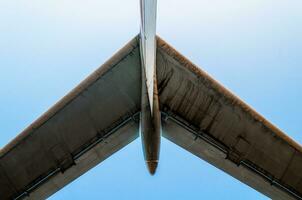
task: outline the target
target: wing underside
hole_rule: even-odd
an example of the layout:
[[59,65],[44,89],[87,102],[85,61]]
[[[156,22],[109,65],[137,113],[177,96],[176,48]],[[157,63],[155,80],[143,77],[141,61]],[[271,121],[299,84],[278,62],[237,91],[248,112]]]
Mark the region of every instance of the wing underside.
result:
[[[45,199],[138,137],[139,127],[139,117],[141,109],[141,64],[139,42],[140,38],[136,37],[107,62],[23,132],[15,139],[0,151],[0,199]],[[158,92],[162,120],[163,136],[204,160],[273,199],[301,199],[302,189],[302,148],[252,109],[189,61],[161,39],[157,37],[157,52],[156,61]]]
[[136,37],[108,61],[60,101],[9,144],[0,151],[0,199],[45,199],[84,173],[138,137],[138,126],[140,107],[140,90],[141,70],[138,38]]
[[273,199],[292,199],[301,198],[302,190],[302,151],[301,146],[296,143],[235,96],[176,51],[164,41],[158,38],[157,51],[157,68],[158,90],[160,102],[160,106],[163,117],[163,136],[199,157]]

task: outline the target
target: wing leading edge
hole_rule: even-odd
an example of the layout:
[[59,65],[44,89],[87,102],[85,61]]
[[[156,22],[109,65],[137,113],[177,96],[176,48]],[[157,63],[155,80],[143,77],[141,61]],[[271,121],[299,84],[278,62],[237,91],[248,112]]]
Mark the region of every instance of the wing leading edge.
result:
[[295,142],[257,113],[251,108],[180,54],[160,38],[158,38],[157,51],[157,70],[158,90],[160,102],[160,106],[163,116],[163,136],[199,157],[236,178],[237,179],[273,199],[301,199],[302,189],[302,149],[300,145]]
[[141,69],[138,37],[136,37],[107,62],[72,91],[4,148],[0,152],[0,199],[44,199],[57,191],[138,137],[141,87]]

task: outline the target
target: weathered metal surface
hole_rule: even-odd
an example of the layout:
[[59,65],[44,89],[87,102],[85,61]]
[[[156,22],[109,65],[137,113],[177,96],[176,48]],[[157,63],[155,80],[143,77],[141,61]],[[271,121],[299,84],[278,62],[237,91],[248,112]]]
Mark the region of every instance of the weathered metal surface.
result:
[[[188,127],[193,127],[198,133],[202,133],[213,139],[226,150],[226,159],[233,164],[231,168],[225,160],[214,155],[206,155],[207,148],[202,148],[197,136],[187,135],[183,130],[183,136],[178,128],[172,125],[166,125],[164,133],[166,137],[176,143],[198,156],[204,159],[249,185],[272,198],[282,198],[275,188],[270,190],[269,186],[278,188],[281,192],[290,193],[294,196],[301,196],[302,192],[302,150],[301,146],[288,137],[281,131],[262,117],[250,107],[185,58],[160,38],[158,38],[157,49],[157,69],[158,87],[161,110],[185,121]],[[247,170],[242,168],[245,163],[253,173],[247,172]],[[263,178],[254,177],[253,172]],[[234,165],[238,165],[237,169]]]
[[235,178],[248,185],[256,189],[260,192],[270,197],[275,200],[279,199],[280,200],[292,200],[296,199],[291,195],[286,192],[283,192],[280,188],[273,185],[269,181],[265,181],[263,177],[249,169],[243,165],[238,165],[226,158],[227,158],[227,154],[217,148],[207,141],[198,136],[192,132],[176,123],[173,119],[169,118],[163,123],[163,136],[171,141],[187,150],[202,159],[231,175]]
[[142,67],[142,87],[141,106],[142,110],[141,115],[141,135],[144,157],[150,173],[153,175],[155,172],[158,164],[160,147],[161,129],[161,123],[158,98],[156,76],[155,72],[156,68],[156,23],[156,8],[157,0],[140,0],[141,12],[141,17],[140,48]]
[[150,104],[151,114],[153,114],[153,107],[154,79],[154,75],[156,67],[156,22],[157,4],[157,0],[140,0],[141,14],[141,26],[140,37],[141,35],[140,46],[141,52],[142,64],[145,69],[145,73],[144,75],[146,78],[146,83],[149,101]]
[[137,36],[111,59],[24,131],[15,139],[0,151],[0,199],[43,199],[49,196],[133,140],[138,136],[138,123],[140,111],[142,141],[145,158],[151,175],[156,171],[159,155],[161,124],[159,110],[163,113],[164,136],[196,155],[264,194],[274,199],[301,199],[302,189],[302,147],[261,116],[204,72],[193,64],[158,37],[157,62],[156,75],[153,76],[152,107],[149,100],[145,69],[141,64],[139,40]]
[[74,160],[74,165],[67,170],[62,173],[59,171],[37,186],[37,188],[33,190],[24,199],[29,200],[41,200],[45,199],[61,189],[68,184],[89,170],[103,161],[110,156],[123,147],[127,145],[138,137],[138,124],[135,120],[130,120],[124,124],[107,137],[102,140],[90,149]]
[[29,199],[42,199],[56,191],[130,142],[138,136],[138,114],[140,107],[141,85],[141,67],[138,41],[138,37],[136,37],[113,57],[35,122],[26,129],[15,139],[0,151],[0,199],[21,199],[27,195]]
[[156,75],[154,80],[155,82],[154,86],[153,105],[153,114],[152,116],[151,111],[147,93],[147,89],[145,79],[144,72],[144,68],[142,68],[142,81],[141,104],[141,112],[140,129],[143,151],[145,160],[150,173],[152,176],[155,172],[158,164],[160,151],[161,127],[161,120],[159,108],[159,104],[157,90]]

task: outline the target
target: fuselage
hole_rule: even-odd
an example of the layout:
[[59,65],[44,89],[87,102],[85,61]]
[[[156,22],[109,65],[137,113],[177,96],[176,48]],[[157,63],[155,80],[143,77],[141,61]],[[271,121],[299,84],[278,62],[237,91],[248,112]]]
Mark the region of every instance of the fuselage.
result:
[[140,129],[144,158],[148,167],[150,173],[153,175],[155,172],[158,164],[160,148],[161,130],[161,118],[159,108],[158,94],[157,90],[156,69],[156,14],[157,0],[140,0],[141,16],[140,41],[140,51],[142,67],[142,73],[141,106]]

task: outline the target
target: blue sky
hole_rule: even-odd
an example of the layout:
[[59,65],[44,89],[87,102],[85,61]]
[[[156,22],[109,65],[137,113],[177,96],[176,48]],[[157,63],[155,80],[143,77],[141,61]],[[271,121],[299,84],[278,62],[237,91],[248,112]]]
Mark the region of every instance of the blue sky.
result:
[[[210,74],[273,123],[301,144],[302,140],[302,91],[302,15],[301,11],[302,1],[298,0],[210,0],[185,0],[158,0],[158,34],[188,58]],[[111,56],[115,52],[139,32],[139,0],[85,0],[40,0],[1,0],[0,5],[0,148],[8,142]],[[178,199],[268,199],[262,195],[166,140],[162,141],[161,157],[158,173],[153,177],[150,177],[143,161],[140,139],[132,143],[51,197],[50,200],[81,199],[165,199],[169,198]]]

